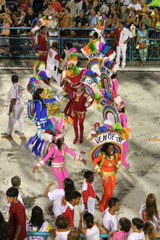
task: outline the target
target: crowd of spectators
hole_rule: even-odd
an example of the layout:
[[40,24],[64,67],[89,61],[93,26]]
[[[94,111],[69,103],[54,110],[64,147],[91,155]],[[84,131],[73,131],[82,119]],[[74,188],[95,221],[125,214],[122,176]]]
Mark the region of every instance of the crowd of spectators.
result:
[[[13,27],[18,26],[31,27],[33,21],[36,17],[41,18],[45,16],[51,23],[48,28],[49,35],[55,31],[58,27],[62,27],[62,35],[69,35],[70,33],[73,35],[81,35],[81,32],[74,30],[76,27],[80,28],[84,28],[84,30],[98,26],[98,20],[99,16],[104,16],[104,26],[108,28],[117,28],[121,19],[129,29],[133,25],[137,27],[141,27],[144,22],[147,28],[159,28],[160,16],[160,11],[159,7],[149,8],[144,0],[108,0],[104,1],[92,0],[58,0],[60,1],[52,0],[19,0],[10,2],[6,0],[1,0],[0,5],[0,18],[2,22],[2,26],[11,26]],[[7,32],[2,31],[2,34],[7,35],[14,35],[18,32],[15,30],[7,30]],[[160,32],[157,30],[151,33],[151,37],[160,37]],[[70,27],[74,27],[72,32],[65,30],[65,29]],[[20,33],[29,34],[29,31],[25,32],[21,31]],[[83,36],[85,31],[83,31],[81,36]],[[111,37],[110,33],[107,36]]]
[[[94,179],[93,172],[87,170],[84,175],[85,180],[82,186],[82,193],[75,191],[74,182],[67,177],[64,182],[64,189],[57,189],[50,191],[50,187],[54,185],[54,182],[50,182],[45,191],[44,196],[49,198],[49,200],[53,202],[53,217],[55,221],[54,227],[49,224],[46,220],[42,208],[38,206],[34,206],[31,212],[31,216],[26,216],[25,207],[20,191],[21,180],[19,176],[14,176],[11,180],[11,187],[8,188],[6,192],[6,219],[0,211],[0,240],[25,240],[27,236],[27,232],[48,232],[54,236],[53,239],[76,240],[80,239],[80,233],[84,234],[86,240],[96,240],[100,239],[100,233],[108,234],[108,240],[152,240],[156,240],[156,238],[160,237],[160,225],[158,209],[157,210],[156,196],[152,193],[148,194],[145,204],[141,205],[139,213],[131,220],[125,217],[118,219],[117,214],[121,207],[121,204],[118,198],[113,197],[109,200],[108,205],[104,212],[102,219],[100,223],[94,221],[94,214],[89,213],[94,210],[90,208],[92,195],[91,190]],[[79,224],[76,224],[75,217],[75,206],[80,204],[81,201],[81,208],[79,218]],[[33,239],[43,239],[43,237],[36,238],[31,236],[26,239],[32,240]],[[61,213],[61,208],[64,203],[64,208]],[[98,195],[96,197],[98,202],[99,200]],[[88,185],[87,188],[83,186]]]

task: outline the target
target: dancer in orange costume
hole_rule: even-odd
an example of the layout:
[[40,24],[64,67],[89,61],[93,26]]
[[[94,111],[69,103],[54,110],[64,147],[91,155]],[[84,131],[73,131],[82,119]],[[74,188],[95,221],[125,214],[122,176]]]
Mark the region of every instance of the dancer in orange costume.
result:
[[101,200],[99,203],[99,208],[102,213],[108,206],[108,202],[110,198],[112,198],[113,193],[116,182],[116,176],[119,166],[120,168],[122,157],[122,155],[118,153],[115,153],[115,149],[113,144],[111,143],[105,143],[102,148],[101,151],[102,154],[93,160],[94,166],[95,164],[94,170],[101,176],[101,180],[104,190],[104,192]]

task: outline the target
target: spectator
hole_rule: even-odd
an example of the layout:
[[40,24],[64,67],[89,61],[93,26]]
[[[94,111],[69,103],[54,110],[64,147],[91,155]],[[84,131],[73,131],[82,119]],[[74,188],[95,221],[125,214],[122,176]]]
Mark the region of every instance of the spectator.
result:
[[141,26],[140,30],[137,31],[137,36],[136,45],[139,46],[139,53],[141,61],[141,65],[146,65],[146,63],[148,52],[148,47],[149,43],[148,34],[149,34],[147,30],[146,29],[146,25],[144,24],[142,24],[142,28]]
[[129,4],[127,10],[127,11],[129,14],[130,17],[131,15],[132,10],[135,10],[136,11],[136,15],[138,16],[141,10],[141,6],[138,2],[137,0],[132,0],[132,3]]
[[28,8],[28,1],[26,0],[20,0],[19,11],[22,9],[23,11],[25,9],[27,12]]
[[48,7],[47,9],[43,11],[43,15],[47,17],[52,16],[52,14],[55,14],[56,12],[53,7],[51,2],[50,4],[49,2]]
[[107,16],[109,12],[109,8],[105,1],[103,0],[102,3],[101,8],[100,6],[100,11],[101,15],[104,14]]
[[[37,232],[49,232],[49,231],[51,228],[50,224],[46,221],[44,219],[43,213],[42,209],[38,206],[34,206],[32,209],[31,219],[30,220],[26,222],[26,230],[29,231],[34,232],[32,231]],[[30,237],[32,236],[28,237],[29,240],[35,239],[35,237]],[[43,240],[43,237],[38,237],[39,240]]]
[[71,231],[70,232],[68,235],[68,240],[80,240],[80,235],[79,231],[77,231],[76,229]]
[[78,30],[76,31],[76,35],[85,36],[87,35],[87,31],[86,30],[88,27],[88,20],[85,15],[85,13],[83,9],[82,8],[79,12],[79,16],[76,17],[74,23],[73,22],[73,27],[84,28],[85,30],[86,31]]
[[[51,19],[48,27],[49,29],[49,36],[58,36],[58,34],[59,22],[56,14],[54,12],[52,15],[52,19]],[[49,43],[51,47],[52,45],[52,44],[54,41],[55,40],[50,40]]]
[[151,17],[152,21],[151,19],[152,23],[152,28],[154,28],[156,24],[156,23],[160,21],[160,12],[158,7],[154,7],[154,9],[152,13],[151,12]]
[[19,130],[15,132],[18,133],[16,134],[22,135],[24,134],[23,123],[23,116],[24,104],[22,100],[23,92],[23,87],[19,84],[18,83],[18,77],[17,75],[13,75],[12,78],[12,86],[10,89],[8,96],[9,115],[9,119],[8,128],[6,132],[1,134],[5,137],[13,137],[11,136],[13,129],[13,128],[16,122],[17,119],[19,123]]
[[116,9],[114,3],[111,7],[110,5],[109,14],[109,19],[112,19],[113,18],[115,13],[119,13],[115,11],[117,10]]
[[71,193],[75,191],[75,189],[74,184],[72,180],[68,178],[66,178],[63,183],[64,187],[64,189],[57,189],[50,192],[49,191],[50,186],[54,185],[54,182],[50,182],[50,183],[46,189],[44,196],[49,198],[50,201],[53,201],[53,204],[52,211],[54,215],[54,218],[56,218],[63,213],[63,210],[66,204],[66,201],[70,201],[70,197]]
[[58,14],[62,12],[61,4],[57,1],[56,0],[52,0],[52,4],[53,8]]
[[43,4],[43,0],[33,0],[33,5],[34,13],[38,14],[38,13],[42,11]]
[[4,0],[0,0],[0,14],[4,13],[5,11],[6,5],[6,1]]
[[146,5],[145,0],[139,0],[139,3],[141,6],[140,16],[144,16],[144,15],[148,10],[147,6]]
[[[22,197],[19,191],[19,190],[21,183],[21,178],[19,176],[15,176],[13,177],[12,177],[11,181],[12,187],[19,189],[18,190],[18,195],[17,199],[24,205]],[[8,222],[9,216],[9,210],[11,205],[7,200],[6,207],[6,218]]]
[[65,216],[61,215],[59,215],[56,219],[55,225],[57,226],[57,229],[50,229],[49,233],[54,235],[55,239],[54,237],[54,240],[61,240],[59,239],[67,240],[67,237],[71,229],[69,226],[69,224],[68,220]]
[[[85,213],[83,216],[83,213],[80,213],[79,228],[80,232],[81,232],[85,235],[85,239],[88,240],[100,240],[100,233],[106,234],[108,232],[98,223],[94,222],[94,218],[92,214],[90,213]],[[88,227],[86,228],[82,228],[82,219],[83,217],[83,223]]]
[[19,19],[17,25],[20,26],[24,26],[24,20],[27,13],[24,9],[20,9],[20,14]]
[[94,8],[96,12],[99,12],[100,9],[99,2],[98,0],[93,0],[92,8]]
[[[42,11],[46,10],[48,8],[49,0],[44,0],[43,2]],[[52,5],[52,4],[51,3],[51,5]]]
[[92,28],[97,28],[98,26],[98,17],[96,13],[96,11],[93,7],[90,11],[91,17],[90,15],[89,22],[89,27]]
[[124,24],[125,23],[121,22],[120,21],[119,28],[117,28],[114,32],[114,36],[117,47],[116,52],[117,53],[116,62],[117,62],[119,66],[120,64],[120,58],[122,52],[122,67],[123,69],[126,65],[126,57],[127,45],[133,36],[131,32],[126,28],[125,29]]
[[152,223],[154,227],[154,231],[156,232],[159,231],[159,224],[160,226],[159,218],[159,214],[157,209],[156,196],[152,193],[148,194],[148,195],[146,199],[146,204],[142,205],[139,214],[140,212],[140,215],[144,222],[148,222]]
[[127,19],[126,23],[127,27],[131,27],[132,24],[136,26],[137,28],[139,25],[139,18],[140,17],[136,16],[136,12],[137,11],[133,10],[132,9],[131,16],[128,16]]
[[151,18],[149,18],[149,14],[146,12],[145,11],[144,15],[141,20],[139,25],[141,29],[142,25],[143,23],[147,28],[151,28]]
[[8,240],[9,228],[10,226],[8,222],[5,222],[4,218],[0,210],[0,240]]
[[[129,235],[127,234],[130,234],[131,223],[129,219],[125,218],[120,218],[118,227],[119,229],[119,231],[118,232],[114,231],[109,233],[109,237],[108,240],[112,240],[110,239],[117,240],[122,240],[127,239],[125,238]],[[113,235],[113,239],[112,237]]]
[[[119,15],[116,13],[115,12],[112,19],[108,19],[106,22],[106,25],[104,26],[111,28],[117,28],[118,27],[120,22]],[[107,37],[110,38],[114,37],[114,31],[109,31],[111,32],[107,34]]]
[[[4,27],[10,27],[12,23],[12,21],[10,17],[11,16],[4,13],[1,15],[3,15],[2,18],[4,19],[2,25]],[[0,39],[1,44],[0,45],[5,47],[5,51],[8,51],[9,53],[9,39],[4,37],[3,39]],[[2,29],[1,32],[1,34],[5,36],[9,36],[10,34],[10,29]]]
[[[16,27],[16,26],[18,22],[18,20],[15,14],[14,13],[14,9],[12,7],[8,7],[7,9],[6,7],[6,14],[8,14],[12,22],[10,26],[12,27]],[[10,35],[16,35],[17,34],[17,30],[13,29],[10,29]],[[12,43],[15,41],[11,39],[12,41],[11,40],[10,44],[13,45]]]
[[61,33],[62,36],[65,36],[69,35],[70,31],[68,30],[64,30],[71,27],[72,25],[72,17],[70,15],[70,8],[67,7],[64,11],[64,14],[62,15],[60,15],[60,27],[62,28]]
[[36,16],[34,12],[33,13],[33,8],[29,7],[27,12],[28,12],[25,17],[24,20],[24,26],[27,27],[31,27],[31,24],[33,20],[34,20]]
[[94,174],[93,172],[88,170],[84,174],[84,176],[86,179],[83,184],[82,187],[82,197],[81,208],[81,212],[90,212],[88,213],[94,214],[95,206],[95,201],[96,197],[97,197],[98,201],[99,199],[96,195],[94,187],[92,183],[94,180]]
[[125,22],[127,17],[127,8],[130,3],[130,0],[118,0],[118,7],[120,12],[120,16],[123,21]]
[[82,8],[83,4],[83,0],[74,0],[75,4],[75,16],[78,16],[80,11]]
[[8,201],[11,204],[10,209],[9,223],[10,225],[9,236],[9,240],[13,240],[14,239],[19,240],[23,240],[27,237],[26,230],[26,224],[25,213],[25,209],[22,203],[17,199],[18,195],[18,189],[13,187],[12,187],[8,189],[6,193]]
[[75,226],[76,227],[75,217],[74,214],[75,216],[74,208],[75,206],[80,204],[81,196],[81,194],[79,192],[75,191],[74,193],[73,191],[70,197],[70,201],[68,201],[65,208],[63,212],[63,215],[66,216],[67,220],[68,218],[69,223],[71,226]]
[[108,203],[108,205],[109,207],[105,210],[102,222],[103,222],[103,225],[108,232],[113,231],[118,231],[118,221],[117,217],[115,213],[118,211],[119,211],[120,206],[119,205],[119,199],[115,198],[111,198]]
[[158,232],[154,232],[154,226],[149,222],[147,222],[144,224],[143,231],[145,235],[145,240],[155,240],[160,237],[160,233]]
[[133,230],[133,231],[134,232],[130,233],[127,239],[128,240],[140,240],[138,239],[142,240],[145,240],[144,232],[142,231],[144,223],[142,222],[144,221],[139,218],[134,218],[133,217],[131,226]]

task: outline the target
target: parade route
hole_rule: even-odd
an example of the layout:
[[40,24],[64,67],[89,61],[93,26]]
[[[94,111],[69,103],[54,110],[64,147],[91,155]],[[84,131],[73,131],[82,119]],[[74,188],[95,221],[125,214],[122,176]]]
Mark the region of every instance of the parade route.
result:
[[[139,217],[138,213],[141,206],[145,201],[147,194],[153,192],[157,198],[158,209],[160,209],[160,194],[159,189],[160,185],[159,181],[160,175],[160,133],[159,129],[160,123],[159,105],[160,97],[160,78],[158,70],[154,73],[154,68],[148,72],[144,71],[132,71],[127,69],[118,72],[118,92],[127,103],[127,124],[131,131],[131,138],[129,141],[129,147],[126,161],[130,163],[129,167],[122,166],[117,176],[117,180],[114,195],[120,199],[120,210],[118,214],[118,218],[126,216],[127,218]],[[24,136],[18,136],[13,131],[13,138],[3,138],[0,134],[0,210],[5,216],[5,204],[6,200],[5,195],[6,190],[10,185],[10,179],[15,175],[19,175],[22,180],[21,190],[28,216],[30,216],[33,205],[40,205],[44,211],[46,219],[52,224],[53,220],[52,214],[49,209],[52,204],[44,195],[45,190],[50,181],[55,181],[55,185],[50,190],[57,188],[57,183],[49,167],[42,168],[33,175],[32,170],[34,165],[38,160],[31,151],[31,148],[25,150],[24,146],[30,136],[34,135],[36,128],[34,122],[28,119],[27,114],[27,102],[32,96],[27,92],[26,87],[30,78],[33,76],[33,71],[29,69],[21,69],[0,70],[0,86],[1,90],[0,101],[0,112],[1,118],[0,133],[5,132],[8,124],[8,118],[7,95],[11,85],[11,77],[14,71],[19,77],[19,82],[25,89],[23,98],[25,103],[24,120]],[[93,169],[93,165],[89,157],[90,152],[94,146],[93,142],[88,140],[88,135],[92,128],[95,122],[99,121],[103,124],[102,110],[98,110],[95,102],[89,109],[86,116],[85,124],[84,143],[73,145],[74,134],[72,125],[68,125],[67,130],[65,130],[65,141],[72,150],[82,154],[87,161],[86,166],[81,163],[74,163],[73,158],[67,155],[66,160],[66,167],[69,173],[69,177],[73,179],[77,190],[81,190],[81,187],[84,180],[82,176],[84,169]],[[101,196],[103,191],[99,177],[95,177],[94,185],[96,190],[97,195]],[[61,92],[61,90],[57,83],[52,81],[51,83],[50,92],[54,94]],[[101,223],[102,215],[96,206],[95,220]],[[59,113],[63,110],[67,102],[65,97],[57,112]],[[14,129],[17,130],[17,123]],[[78,217],[78,208],[76,211]]]

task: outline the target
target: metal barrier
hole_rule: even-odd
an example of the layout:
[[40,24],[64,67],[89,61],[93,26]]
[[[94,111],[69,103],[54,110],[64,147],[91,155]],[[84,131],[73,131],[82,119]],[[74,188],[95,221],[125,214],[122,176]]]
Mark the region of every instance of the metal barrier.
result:
[[[38,237],[43,237],[44,240],[47,240],[47,237],[52,237],[54,236],[46,232],[27,232],[27,240],[29,236],[38,236],[36,237],[40,236]],[[100,237],[103,238],[108,239],[108,236],[110,235],[106,234],[100,234]],[[83,233],[82,235],[81,233],[80,236],[83,240],[84,236]]]
[[[36,51],[32,46],[32,38],[31,36],[23,35],[17,35],[19,34],[12,36],[8,36],[0,35],[0,48],[3,48],[5,52],[4,54],[0,56],[0,58],[36,58],[38,57]],[[60,54],[65,47],[66,43],[70,40],[78,50],[78,57],[81,58],[85,58],[81,52],[80,50],[84,45],[88,43],[91,38],[90,36],[86,36],[82,37],[78,36],[72,37],[74,36],[61,36],[61,28],[59,28],[58,31],[58,35],[59,36],[55,37],[48,36],[48,46],[51,47],[53,41],[57,40],[59,43],[59,52]],[[160,59],[160,39],[151,38],[149,40],[148,55],[148,59]],[[135,38],[134,38],[129,42],[127,50],[127,59],[128,61],[132,61],[140,59],[139,55],[139,51],[136,49]],[[1,27],[0,25],[0,30],[3,29],[12,29],[20,31],[30,30],[32,28],[28,27]],[[107,42],[108,41],[110,46],[114,49],[116,48],[115,43],[113,38],[106,38]],[[112,31],[115,29],[109,28],[104,29],[108,31]],[[82,28],[76,28],[76,29],[76,31],[81,30],[85,30]],[[155,29],[147,29],[150,31],[155,31]],[[66,29],[69,30],[75,30],[75,29],[71,28]],[[90,31],[94,29],[88,29]]]

